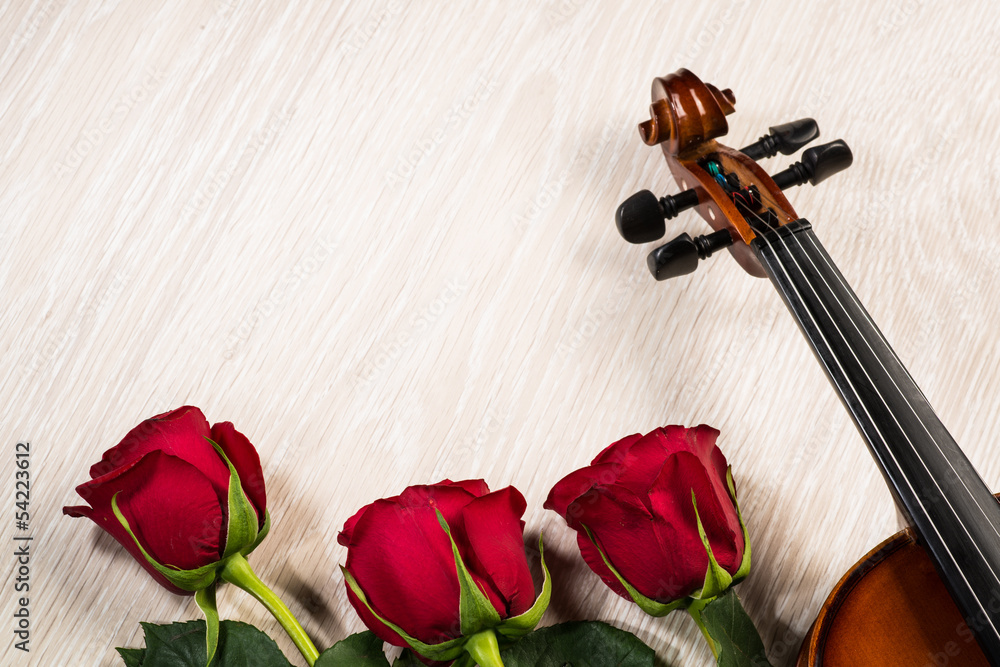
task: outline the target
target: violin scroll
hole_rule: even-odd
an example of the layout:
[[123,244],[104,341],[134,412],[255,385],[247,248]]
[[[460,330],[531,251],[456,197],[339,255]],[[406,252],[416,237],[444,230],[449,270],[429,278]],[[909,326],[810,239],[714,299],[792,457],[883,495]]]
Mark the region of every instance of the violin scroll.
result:
[[[806,150],[801,161],[771,177],[755,161],[778,154],[791,155],[819,136],[818,123],[808,118],[770,127],[769,134],[738,151],[715,141],[730,129],[726,117],[735,111],[735,97],[731,90],[704,83],[685,68],[653,81],[650,119],[639,124],[640,136],[647,145],[660,145],[682,193],[659,198],[645,189],[623,202],[616,214],[616,224],[623,237],[631,243],[644,243],[660,239],[666,231],[664,221],[688,209],[695,209],[717,233],[727,229],[729,236],[721,234],[693,238],[685,234],[649,254],[648,265],[658,280],[691,272],[700,259],[727,245],[737,262],[751,274],[762,278],[766,273],[749,246],[760,230],[781,226],[799,218],[781,190],[807,182],[814,185],[852,164],[851,150],[840,140]],[[694,243],[712,237],[711,245]]]
[[651,146],[667,142],[664,150],[676,155],[687,151],[705,141],[724,135],[729,131],[725,116],[734,113],[735,97],[730,89],[721,91],[711,84],[703,84],[690,70],[682,69],[673,74],[655,79],[652,88],[653,102],[650,107],[651,119],[638,125],[640,134],[646,144]]

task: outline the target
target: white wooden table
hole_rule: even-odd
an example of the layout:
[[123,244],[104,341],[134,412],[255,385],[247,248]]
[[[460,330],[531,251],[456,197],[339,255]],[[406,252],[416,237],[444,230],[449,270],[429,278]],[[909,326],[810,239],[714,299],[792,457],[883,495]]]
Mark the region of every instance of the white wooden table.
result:
[[[336,533],[356,508],[415,483],[482,476],[494,489],[514,483],[528,499],[527,533],[543,531],[557,590],[544,624],[579,618],[605,619],[638,634],[670,665],[708,665],[712,657],[688,618],[650,619],[605,588],[578,557],[573,533],[541,505],[551,485],[618,437],[670,423],[715,425],[734,469],[753,544],[754,570],[740,590],[778,665],[788,665],[830,587],[859,556],[898,527],[890,497],[852,425],[770,284],[748,277],[723,253],[689,277],[658,285],[644,268],[647,249],[626,245],[613,227],[614,208],[633,191],[676,192],[659,152],[641,144],[634,124],[646,118],[651,79],[684,66],[738,96],[727,144],[743,146],[777,123],[812,115],[827,139],[844,138],[855,151],[855,166],[820,186],[790,193],[989,484],[1000,487],[1000,378],[997,203],[999,13],[990,1],[746,2],[661,3],[554,0],[540,3],[326,2],[36,0],[0,3],[0,102],[4,319],[0,325],[0,423],[8,463],[0,479],[8,546],[13,530],[14,444],[32,441],[31,653],[10,646],[14,561],[7,546],[1,560],[3,665],[118,665],[113,646],[139,645],[141,620],[165,622],[201,616],[192,600],[167,594],[94,524],[61,516],[91,464],[141,419],[183,404],[199,405],[211,421],[230,420],[257,445],[265,470],[274,529],[252,559],[259,574],[284,597],[322,648],[362,627],[346,600]],[[219,593],[222,616],[259,624],[296,656],[266,611],[229,586]],[[668,236],[708,229],[690,213],[668,224]]]

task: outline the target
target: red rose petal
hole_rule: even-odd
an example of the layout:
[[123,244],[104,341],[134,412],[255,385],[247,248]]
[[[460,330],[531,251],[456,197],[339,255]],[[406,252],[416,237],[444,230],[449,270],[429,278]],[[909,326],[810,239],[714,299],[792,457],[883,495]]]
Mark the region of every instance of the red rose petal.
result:
[[[392,645],[402,647],[408,647],[407,643],[400,635],[380,621],[369,610],[357,597],[351,589],[347,586],[347,593],[349,601],[364,623],[377,636],[384,641]],[[446,667],[455,661],[447,662],[434,661],[414,653],[416,657],[421,663],[432,666]]]
[[403,507],[413,507],[430,509],[433,516],[433,509],[439,510],[450,527],[461,521],[462,511],[466,505],[477,497],[464,486],[459,484],[450,483],[446,485],[418,485],[407,487],[398,497],[390,500]]
[[346,567],[354,575],[374,610],[412,636],[426,643],[438,643],[460,635],[459,602],[459,585],[450,541],[438,521],[435,508],[456,510],[453,496],[458,495],[471,501],[471,495],[458,487],[418,488],[418,492],[400,494],[408,502],[375,501],[359,518],[354,526]]
[[702,584],[708,565],[708,558],[697,532],[697,524],[691,494],[693,489],[698,505],[698,513],[717,562],[731,574],[738,569],[742,556],[742,532],[728,493],[714,474],[710,474],[697,456],[689,452],[679,452],[668,460],[649,492],[649,497],[656,520],[656,528],[662,539],[676,555],[675,567],[680,580],[690,579],[694,589]]
[[521,518],[526,510],[526,502],[521,493],[511,486],[472,500],[464,509],[462,525],[453,532],[463,558],[473,576],[486,582],[499,598],[490,595],[491,602],[503,618],[520,615],[531,607],[535,599],[534,585],[525,551]]
[[609,485],[615,483],[619,471],[617,465],[610,463],[589,466],[572,472],[554,485],[542,507],[555,511],[566,519],[571,527],[576,527],[568,513],[570,505],[588,493],[592,489],[601,485]]
[[446,479],[436,484],[430,485],[434,487],[447,486],[452,486],[462,488],[474,496],[479,497],[490,493],[488,486],[483,479],[467,480],[463,480],[456,482]]
[[265,520],[266,504],[266,494],[264,478],[258,453],[252,443],[229,422],[222,422],[214,425],[211,430],[211,439],[220,446],[236,469],[243,489],[257,513],[258,519],[258,528],[262,528]]
[[370,507],[370,505],[360,508],[351,518],[346,521],[343,528],[337,538],[339,544],[343,546],[349,547],[353,545],[353,535],[356,524],[367,511]]
[[118,468],[141,458],[150,452],[159,450],[188,462],[200,470],[212,483],[220,502],[226,502],[229,480],[228,468],[205,438],[211,435],[208,423],[201,411],[197,407],[185,406],[168,413],[146,420],[131,430],[119,444],[105,452],[101,461],[91,467],[90,476],[95,479],[108,474]]
[[[381,639],[386,642],[395,646],[408,647],[406,641],[397,633],[379,620],[355,594],[351,589],[350,586],[346,586],[347,593],[349,601],[366,626],[376,634]],[[358,577],[352,572],[356,579]]]
[[589,495],[586,504],[578,502],[572,504],[569,509],[571,514],[576,513],[577,521],[589,529],[614,568],[635,588],[645,596],[662,601],[669,601],[677,587],[672,570],[672,554],[661,541],[658,533],[654,528],[654,520],[640,498],[627,488],[612,486],[595,488]]
[[602,463],[619,463],[623,460],[624,456],[634,443],[640,440],[643,436],[637,433],[625,437],[613,443],[600,452],[592,461],[590,465],[596,465]]
[[707,470],[714,470],[715,476],[720,480],[721,484],[727,491],[727,495],[732,495],[728,493],[728,486],[726,482],[728,463],[723,453],[716,445],[716,440],[719,432],[711,427],[701,425],[696,428],[697,447],[700,453],[700,458],[705,462]]
[[[622,461],[618,484],[631,489],[643,497],[660,473],[660,469],[670,455],[680,452],[689,452],[695,454],[707,468],[714,469],[713,454],[722,455],[715,444],[719,431],[704,425],[693,428],[672,425],[656,429],[637,442],[630,448]],[[723,468],[723,480],[725,473],[725,460],[722,456]]]
[[111,535],[162,585],[173,592],[184,595],[192,594],[175,587],[150,565],[113,513],[110,500],[118,492],[117,503],[136,537],[151,556],[163,565],[171,565],[184,569],[194,569],[217,561],[221,554],[222,511],[216,493],[208,479],[194,466],[178,458],[159,451],[154,451],[116,471],[80,485],[76,490],[94,509],[83,506],[64,508],[64,513],[73,516],[86,516]]
[[577,535],[578,546],[585,561],[592,571],[599,575],[603,582],[617,594],[626,599],[631,600],[631,598],[624,587],[617,578],[606,565],[598,550],[584,532],[579,532]]
[[[488,488],[483,480],[467,480],[456,483],[446,479],[436,484],[411,487],[403,491],[406,497],[402,502],[399,495],[382,499],[388,502],[420,505],[429,504],[430,497],[436,494],[431,489],[446,487],[464,491],[469,495],[460,495],[448,494],[449,500],[445,502],[450,506],[446,515],[446,521],[450,515],[453,521],[460,517],[460,508],[476,497],[489,493]],[[338,535],[338,543],[344,546],[351,546],[353,542],[353,535],[356,524],[363,514],[369,509],[370,505],[361,508],[350,518],[346,521],[342,530]]]
[[677,446],[671,441],[664,438],[661,429],[657,429],[636,442],[625,454],[619,465],[618,479],[617,483],[630,489],[642,497],[656,478],[669,453],[671,445]]

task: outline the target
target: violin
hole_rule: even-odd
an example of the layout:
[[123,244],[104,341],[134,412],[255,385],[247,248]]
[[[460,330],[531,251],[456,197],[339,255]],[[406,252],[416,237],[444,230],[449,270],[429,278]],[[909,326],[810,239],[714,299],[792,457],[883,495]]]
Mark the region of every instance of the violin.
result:
[[735,95],[704,82],[685,68],[653,81],[650,118],[638,125],[646,145],[660,145],[681,192],[661,198],[644,189],[623,202],[616,213],[617,228],[627,241],[638,244],[656,241],[665,234],[665,220],[694,208],[714,231],[694,238],[685,233],[649,253],[647,263],[656,280],[663,280],[693,272],[701,261],[725,247],[748,274],[770,279],[810,345],[880,469],[910,527],[875,548],[843,577],[824,605],[801,647],[797,665],[830,667],[886,665],[929,666],[1000,665],[1000,504],[946,429],[818,239],[810,222],[796,213],[783,191],[806,182],[815,185],[852,164],[852,150],[841,140],[805,149],[799,162],[771,176],[756,161],[778,154],[792,155],[820,136],[815,120],[803,119],[770,128],[769,135],[737,151],[715,141],[729,131],[726,116],[734,112]]

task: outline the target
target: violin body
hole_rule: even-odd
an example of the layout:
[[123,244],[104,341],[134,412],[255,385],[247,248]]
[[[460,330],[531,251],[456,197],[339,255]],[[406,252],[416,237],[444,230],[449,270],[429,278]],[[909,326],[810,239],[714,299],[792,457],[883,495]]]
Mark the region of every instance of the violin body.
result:
[[631,243],[646,243],[664,235],[664,220],[686,209],[696,210],[715,232],[695,239],[685,233],[648,254],[648,266],[658,281],[692,272],[700,260],[725,247],[749,274],[769,279],[793,316],[851,417],[911,527],[878,546],[841,580],[810,632],[799,658],[798,667],[1000,665],[1000,505],[940,420],[821,243],[810,222],[796,213],[782,191],[807,182],[814,185],[850,165],[854,157],[841,140],[804,150],[801,161],[771,176],[756,160],[797,151],[820,134],[816,122],[808,118],[770,128],[770,135],[737,151],[715,140],[729,131],[725,116],[734,112],[735,98],[731,90],[720,90],[683,69],[653,82],[650,118],[638,126],[646,144],[660,146],[682,193],[660,198],[645,190],[624,201],[615,217],[620,233]]
[[825,603],[803,643],[796,663],[797,667],[945,667],[990,667],[976,640],[938,575],[931,560],[911,529],[907,528],[887,539],[868,553],[840,580]]

